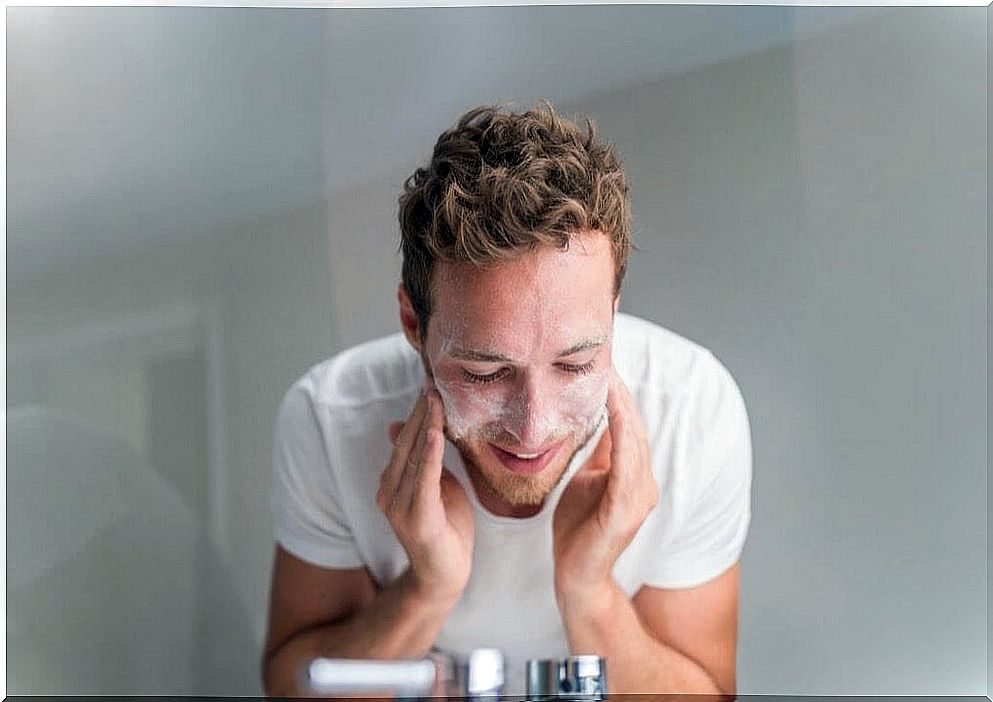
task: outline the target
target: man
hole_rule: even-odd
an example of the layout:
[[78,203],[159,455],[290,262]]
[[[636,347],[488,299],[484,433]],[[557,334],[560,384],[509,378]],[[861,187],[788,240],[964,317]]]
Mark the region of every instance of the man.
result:
[[438,139],[431,161],[408,179],[400,204],[402,275],[398,296],[402,333],[354,347],[310,369],[288,392],[279,411],[273,455],[273,503],[277,540],[263,678],[268,695],[300,695],[293,676],[312,657],[418,659],[433,649],[454,652],[494,646],[507,655],[507,694],[523,694],[526,660],[589,653],[607,657],[610,693],[683,692],[734,694],[740,556],[750,518],[751,448],[747,414],[735,381],[709,351],[660,326],[617,312],[630,243],[628,190],[620,164],[589,123],[585,133],[549,108],[515,114],[487,107],[472,110]]

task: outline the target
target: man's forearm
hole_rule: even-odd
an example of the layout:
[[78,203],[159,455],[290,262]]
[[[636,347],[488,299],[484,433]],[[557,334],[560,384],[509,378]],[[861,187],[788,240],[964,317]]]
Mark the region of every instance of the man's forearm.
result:
[[593,596],[579,597],[559,597],[559,606],[572,654],[595,654],[608,659],[609,692],[613,694],[636,693],[699,693],[713,695],[725,695],[705,669],[693,660],[659,641],[646,630],[632,603],[616,583],[611,583]]
[[271,696],[292,696],[306,694],[297,688],[297,674],[302,664],[315,657],[375,659],[414,659],[424,657],[429,651],[457,600],[435,599],[417,589],[409,571],[379,592],[369,604],[345,620],[315,627],[297,633],[268,656],[265,666],[265,692]]

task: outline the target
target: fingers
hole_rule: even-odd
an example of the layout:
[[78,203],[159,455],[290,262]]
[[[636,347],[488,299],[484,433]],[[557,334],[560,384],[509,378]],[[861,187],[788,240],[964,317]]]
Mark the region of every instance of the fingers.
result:
[[[427,413],[427,399],[425,395],[421,394],[406,422],[403,422],[393,442],[395,447],[388,465],[381,476],[377,500],[381,508],[388,505],[395,494],[411,452]],[[393,427],[396,423],[390,426],[391,439]]]
[[616,370],[612,369],[607,398],[609,428],[611,436],[611,480],[617,489],[624,491],[638,478],[637,469],[648,467],[644,433],[637,407],[629,391]]
[[397,448],[403,450],[409,450],[415,440],[423,419],[427,412],[427,399],[425,394],[421,393],[418,397],[417,401],[411,413],[403,424],[397,438]]
[[588,460],[586,470],[590,472],[600,473],[609,471],[611,462],[611,455],[612,443],[610,431],[604,431],[592,454]]
[[402,421],[394,421],[389,425],[388,432],[390,439],[391,443],[396,446],[399,434],[403,427],[405,423]]
[[444,451],[444,437],[443,430],[444,420],[443,407],[440,396],[433,388],[430,395],[431,405],[430,411],[425,421],[425,431],[426,439],[422,459],[420,480],[415,487],[414,499],[417,506],[424,507],[440,499],[440,487],[443,468],[442,462]]
[[407,422],[391,422],[388,432],[395,447],[390,463],[381,478],[377,501],[381,509],[389,514],[405,515],[418,506],[427,506],[439,500],[444,446],[443,425],[444,421],[443,404],[430,379],[425,384],[425,393],[419,399]]
[[636,502],[644,501],[646,505],[655,505],[657,488],[651,466],[651,458],[646,433],[634,399],[616,370],[612,370],[612,375],[608,393],[608,413],[612,443],[611,450],[611,476],[608,489],[611,499],[632,505]]
[[629,410],[625,395],[627,390],[615,369],[611,369],[611,374],[608,387],[607,403],[608,415],[608,426],[611,436],[611,461],[613,472],[617,472],[617,468],[622,460],[628,444],[627,429],[627,414]]
[[415,487],[419,480],[423,461],[425,446],[427,439],[427,420],[433,411],[434,401],[429,393],[426,397],[427,409],[413,446],[403,466],[394,497],[396,509],[405,514],[409,512]]

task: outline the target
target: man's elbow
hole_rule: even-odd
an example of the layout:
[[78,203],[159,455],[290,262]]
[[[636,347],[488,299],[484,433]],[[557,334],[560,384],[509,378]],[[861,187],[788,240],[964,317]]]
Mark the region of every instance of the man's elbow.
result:
[[713,694],[723,697],[736,697],[736,682],[733,678],[728,681],[720,681],[712,676],[712,681],[714,685],[715,692]]
[[286,696],[283,692],[279,690],[273,675],[270,659],[267,655],[263,655],[260,665],[262,690],[265,697],[279,697]]
[[295,684],[295,680],[283,670],[276,660],[275,652],[268,652],[262,656],[261,665],[261,673],[263,693],[265,697],[296,697],[301,695]]

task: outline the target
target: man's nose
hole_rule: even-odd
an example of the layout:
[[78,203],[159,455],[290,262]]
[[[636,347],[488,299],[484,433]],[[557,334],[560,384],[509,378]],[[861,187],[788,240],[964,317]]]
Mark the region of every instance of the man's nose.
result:
[[547,440],[551,434],[549,424],[549,394],[537,379],[530,378],[524,380],[518,389],[511,411],[506,419],[504,428],[513,435],[521,447],[529,449],[541,448],[543,442]]

